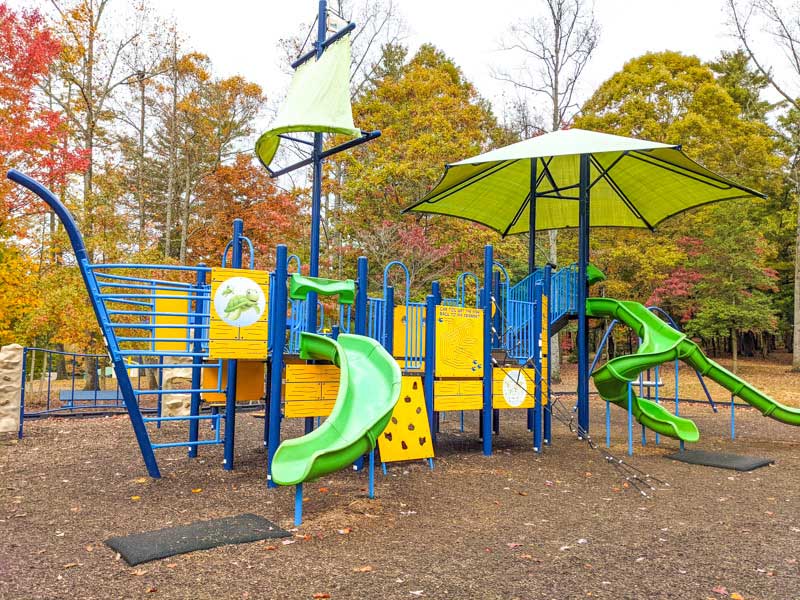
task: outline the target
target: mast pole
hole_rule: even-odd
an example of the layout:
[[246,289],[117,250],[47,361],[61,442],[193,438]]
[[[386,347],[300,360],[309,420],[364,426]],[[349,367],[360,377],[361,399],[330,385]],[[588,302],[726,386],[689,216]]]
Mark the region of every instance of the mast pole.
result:
[[[309,275],[314,278],[319,276],[320,233],[322,184],[323,142],[323,133],[314,133],[312,160],[313,166],[311,232],[309,268]],[[318,25],[316,48],[316,55],[317,61],[323,55],[327,30],[327,0],[319,0]],[[307,299],[307,315],[306,330],[316,334],[317,318],[317,292],[309,292]]]

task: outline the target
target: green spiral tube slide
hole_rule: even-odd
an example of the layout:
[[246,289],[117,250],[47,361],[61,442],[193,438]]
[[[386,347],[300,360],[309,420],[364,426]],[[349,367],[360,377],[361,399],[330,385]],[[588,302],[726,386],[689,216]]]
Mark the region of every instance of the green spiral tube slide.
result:
[[300,354],[302,359],[328,360],[339,366],[341,373],[338,395],[331,414],[319,428],[304,436],[284,441],[278,448],[273,458],[271,470],[272,481],[279,485],[293,485],[317,478],[345,467],[374,448],[378,437],[386,427],[399,397],[401,386],[401,374],[398,364],[376,340],[359,335],[341,334],[337,340],[309,333],[301,333]]
[[[636,380],[641,372],[678,358],[757,409],[764,415],[790,425],[800,426],[800,409],[786,406],[772,399],[704,355],[698,345],[655,315],[640,303],[615,300],[610,298],[588,298],[587,303],[587,315],[593,317],[606,317],[616,319],[634,330],[642,341],[636,354],[616,357],[594,371],[592,376],[599,394],[604,399],[627,409],[628,403],[628,383]],[[632,400],[632,414],[640,423],[658,433],[688,442],[696,442],[699,438],[699,431],[693,421],[673,415],[662,406],[634,394]]]

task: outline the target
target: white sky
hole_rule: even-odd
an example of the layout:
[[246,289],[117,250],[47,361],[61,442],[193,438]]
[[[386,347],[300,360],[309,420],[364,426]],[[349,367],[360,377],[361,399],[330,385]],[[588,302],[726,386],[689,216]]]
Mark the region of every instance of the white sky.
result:
[[[180,30],[188,36],[190,45],[210,56],[218,75],[240,74],[261,85],[269,97],[281,97],[289,81],[279,67],[278,39],[300,33],[300,24],[312,22],[317,10],[317,0],[232,0],[222,3],[217,0],[158,0],[156,7],[165,17],[174,16]],[[735,49],[734,42],[727,32],[722,0],[596,0],[595,13],[602,30],[598,50],[586,70],[579,100],[583,100],[601,83],[622,67],[627,60],[649,51],[676,50],[708,60],[716,58],[721,48]],[[482,94],[493,102],[498,109],[502,102],[502,93],[510,88],[492,79],[489,66],[501,64],[503,53],[497,50],[499,39],[513,21],[529,16],[537,1],[501,0],[395,0],[408,25],[409,35],[405,41],[413,51],[422,43],[431,42],[452,57]]]

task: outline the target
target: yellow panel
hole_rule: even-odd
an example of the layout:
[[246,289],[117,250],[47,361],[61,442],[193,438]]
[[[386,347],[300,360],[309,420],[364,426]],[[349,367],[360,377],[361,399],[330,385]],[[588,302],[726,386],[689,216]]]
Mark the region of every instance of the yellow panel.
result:
[[445,396],[458,396],[460,387],[459,386],[460,382],[457,380],[436,380],[434,383],[434,397]]
[[436,411],[473,410],[478,410],[483,408],[483,400],[482,395],[472,395],[468,396],[435,396],[434,403],[434,407]]
[[480,377],[483,373],[483,311],[479,309],[448,306],[436,306],[436,377]]
[[[265,394],[265,363],[261,361],[238,361],[236,382],[237,386],[236,395],[236,402],[245,402],[261,400]],[[203,368],[202,373],[202,385],[203,389],[215,388],[218,383],[218,368]],[[202,399],[209,403],[226,403],[225,393],[212,393],[202,394]],[[227,386],[227,361],[222,362],[222,390]]]
[[285,418],[328,416],[333,408],[335,401],[316,400],[314,401],[294,401],[285,403]]
[[[158,327],[153,330],[155,341],[154,347],[156,351],[169,352],[185,352],[189,349],[188,342],[164,341],[158,341],[165,338],[191,338],[189,328]],[[166,298],[161,296],[179,295],[173,290],[160,290],[156,290],[155,307],[155,313],[187,313],[192,312],[190,299],[185,298]],[[160,314],[156,314],[153,319],[153,325],[188,325],[189,320],[188,316],[175,316]]]
[[269,272],[243,269],[213,268],[211,274],[211,296],[209,342],[209,356],[215,358],[264,359],[267,354],[269,283]]
[[414,326],[411,332],[410,339],[406,339],[407,334],[406,317],[406,306],[403,305],[394,307],[393,342],[393,356],[398,357],[406,357],[406,342],[409,345],[408,350],[410,356],[417,359],[425,356],[424,339],[425,310],[424,307],[411,307],[412,315],[417,319],[421,319],[421,327]]
[[403,376],[400,395],[399,399],[393,411],[391,420],[384,431],[379,437],[378,442],[381,462],[393,462],[406,460],[430,458],[434,456],[425,401],[422,378],[415,376]]
[[322,392],[322,398],[326,400],[334,400],[337,398],[339,387],[339,383],[326,383],[321,384]]
[[463,380],[459,382],[459,395],[481,395],[483,392],[483,383],[482,379],[474,379],[472,380]]
[[[522,369],[506,368],[504,369],[495,369],[493,373],[493,407],[498,408],[533,408],[535,403],[535,369]],[[543,398],[543,403],[546,403],[546,398]]]
[[295,364],[286,364],[286,382],[313,382],[317,383],[326,382],[334,382],[338,383],[340,379],[340,369],[333,365]]
[[293,383],[289,382],[284,387],[284,398],[287,404],[296,401],[318,401],[322,399],[322,395],[321,384],[317,383]]

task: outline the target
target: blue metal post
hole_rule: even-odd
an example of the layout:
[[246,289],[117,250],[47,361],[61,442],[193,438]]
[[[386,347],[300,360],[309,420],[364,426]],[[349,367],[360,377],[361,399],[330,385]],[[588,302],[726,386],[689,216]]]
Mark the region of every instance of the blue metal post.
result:
[[299,527],[302,523],[303,503],[303,486],[301,482],[295,486],[295,506],[294,525]]
[[735,440],[735,395],[731,394],[730,406],[731,410],[730,425],[731,436],[731,440]]
[[529,207],[529,229],[528,252],[528,275],[532,274],[535,270],[535,250],[536,228],[536,207],[537,165],[538,159],[532,157],[530,167]]
[[[660,370],[658,364],[654,369],[655,377],[654,381],[655,385],[655,400],[656,404],[660,404]],[[660,442],[660,437],[657,431],[654,436],[655,440],[655,445],[658,446]]]
[[435,364],[435,317],[436,309],[435,298],[433,294],[426,296],[425,337],[424,387],[426,406],[432,440],[435,444],[436,440],[434,410],[434,386]]
[[386,286],[385,291],[385,297],[384,308],[385,312],[384,317],[384,347],[389,353],[393,355],[393,349],[394,331],[393,327],[394,323],[394,290],[393,286]]
[[369,453],[369,498],[373,500],[375,496],[374,492],[375,474],[375,449],[373,448]]
[[366,257],[362,256],[357,259],[357,281],[358,287],[356,299],[355,332],[358,335],[367,335],[367,315],[368,293],[368,262]]
[[[194,313],[191,319],[192,329],[192,334],[195,339],[192,351],[198,355],[202,350],[201,338],[205,337],[203,328],[204,300],[197,297],[195,301]],[[194,418],[189,421],[189,442],[197,442],[199,438],[199,419]],[[190,416],[195,417],[199,415],[201,396],[199,392],[191,393]],[[202,371],[201,367],[192,367],[192,389],[196,390],[201,388]],[[206,272],[203,268],[205,264],[201,263],[197,266],[201,267],[197,274],[196,283],[198,290],[206,284]],[[189,445],[188,455],[191,459],[197,456],[197,445]],[[198,358],[194,357],[193,362],[197,362]]]
[[610,427],[611,429],[610,405],[609,401],[606,401],[605,412],[606,441],[606,447],[609,448],[610,446]]
[[[309,266],[309,275],[314,278],[319,276],[320,229],[321,211],[321,198],[323,151],[323,133],[314,133],[312,160],[313,167],[311,231]],[[323,55],[327,28],[327,0],[320,0],[317,23],[316,56],[318,60]],[[317,292],[310,292],[307,297],[306,307],[307,311],[306,331],[316,333],[317,313]]]
[[[674,411],[676,416],[680,416],[679,407],[679,361],[676,357],[675,362],[674,372],[675,386],[675,409]],[[683,439],[679,441],[679,450],[683,452],[685,448]]]
[[492,245],[486,245],[484,255],[484,270],[482,307],[484,311],[483,378],[483,403],[482,438],[483,453],[487,456],[492,455],[492,383],[491,338],[492,319],[491,310],[492,306],[491,299],[491,287],[494,260],[493,255],[493,249]]
[[577,337],[578,355],[578,424],[583,434],[589,434],[589,376],[588,321],[586,313],[586,301],[588,293],[587,270],[589,259],[589,252],[590,194],[589,190],[590,178],[590,163],[588,154],[581,154],[580,159],[579,204],[579,249],[577,295],[577,305],[578,327]]
[[629,382],[627,386],[627,422],[628,444],[628,455],[633,456],[633,426],[632,403],[633,392],[632,387],[632,383]]
[[[236,392],[238,360],[230,358],[227,362],[227,381],[225,415],[224,450],[224,458],[223,465],[225,470],[233,470],[233,465],[235,434],[235,422]],[[242,264],[242,243],[243,223],[242,219],[234,219],[233,226],[231,268],[240,269]]]
[[552,274],[552,266],[548,264],[544,266],[543,288],[542,292],[548,301],[548,314],[542,316],[547,321],[547,333],[543,336],[542,340],[547,342],[548,353],[543,355],[543,358],[547,358],[547,367],[546,372],[542,374],[546,381],[547,387],[546,407],[544,411],[544,445],[551,445],[552,418],[551,405],[551,367],[550,354],[549,350],[551,341],[550,330],[550,317]]
[[534,378],[535,387],[534,398],[533,440],[534,452],[542,453],[543,431],[542,388],[542,352],[543,332],[542,321],[543,317],[542,304],[543,284],[537,283],[534,287],[534,358],[533,356],[535,373]]
[[27,357],[28,348],[26,346],[23,350],[20,394],[20,405],[19,420],[18,439],[22,439],[23,437],[25,406],[25,395],[26,379]]
[[279,244],[276,249],[275,283],[270,293],[271,300],[274,304],[273,314],[275,322],[273,328],[274,336],[271,363],[269,403],[268,407],[269,421],[269,429],[267,439],[267,478],[269,487],[278,487],[271,481],[271,466],[274,455],[280,443],[282,382],[286,328],[286,317],[287,295],[286,283],[287,279],[287,249],[285,245]]

